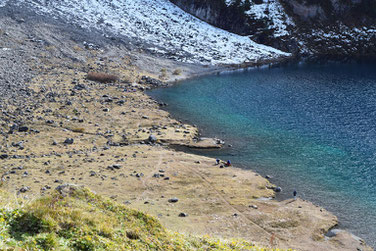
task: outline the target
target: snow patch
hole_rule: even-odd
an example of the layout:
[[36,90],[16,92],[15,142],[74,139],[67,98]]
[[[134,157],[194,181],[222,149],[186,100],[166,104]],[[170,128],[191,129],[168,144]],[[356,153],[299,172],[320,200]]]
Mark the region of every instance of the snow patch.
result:
[[6,6],[9,1],[10,0],[0,0],[0,8]]
[[278,0],[267,0],[260,4],[253,4],[250,9],[245,13],[251,16],[256,19],[265,19],[270,21],[269,29],[275,30],[274,36],[277,37],[289,35],[287,28],[287,26],[295,26],[295,24],[291,18],[287,15],[286,15],[283,7]]

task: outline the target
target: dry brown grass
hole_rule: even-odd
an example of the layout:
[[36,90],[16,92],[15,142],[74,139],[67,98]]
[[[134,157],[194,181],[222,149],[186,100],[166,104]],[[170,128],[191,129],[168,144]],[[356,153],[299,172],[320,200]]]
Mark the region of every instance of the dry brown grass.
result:
[[85,128],[72,128],[72,131],[78,133],[84,133],[85,132]]
[[179,69],[176,69],[173,73],[173,75],[181,75],[182,74],[182,70],[178,68]]
[[99,72],[89,72],[87,75],[87,79],[94,81],[103,83],[107,83],[116,82],[118,79],[119,78],[115,75]]

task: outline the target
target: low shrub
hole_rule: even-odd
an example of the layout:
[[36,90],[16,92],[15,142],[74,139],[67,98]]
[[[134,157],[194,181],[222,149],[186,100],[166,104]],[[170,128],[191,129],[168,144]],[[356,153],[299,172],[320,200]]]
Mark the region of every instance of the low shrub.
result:
[[76,133],[84,133],[85,132],[85,128],[73,128],[72,131]]
[[102,83],[107,83],[116,82],[118,79],[119,78],[115,75],[108,74],[104,73],[96,72],[89,72],[87,75],[87,79],[90,80]]
[[181,69],[176,69],[175,71],[174,69],[173,75],[181,75],[182,71]]

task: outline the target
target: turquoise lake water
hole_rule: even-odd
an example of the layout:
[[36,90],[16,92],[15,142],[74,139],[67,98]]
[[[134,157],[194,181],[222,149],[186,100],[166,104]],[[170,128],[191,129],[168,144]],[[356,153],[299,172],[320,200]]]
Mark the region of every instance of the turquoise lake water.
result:
[[201,154],[225,160],[229,159],[238,166],[254,170],[264,175],[272,175],[271,182],[282,187],[283,191],[277,198],[283,199],[291,196],[295,188],[299,196],[326,208],[338,216],[341,228],[346,229],[366,240],[371,246],[376,246],[376,64],[337,64],[315,65],[303,64],[269,69],[255,69],[239,72],[227,73],[199,78],[183,82],[169,88],[157,89],[147,93],[153,97],[168,104],[167,110],[180,120],[187,121],[200,127],[204,136],[217,136],[233,146],[219,151],[200,151]]

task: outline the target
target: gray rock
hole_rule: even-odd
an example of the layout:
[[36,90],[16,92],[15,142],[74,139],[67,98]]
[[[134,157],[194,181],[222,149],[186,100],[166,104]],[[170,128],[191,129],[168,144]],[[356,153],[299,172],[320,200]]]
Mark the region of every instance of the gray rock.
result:
[[115,164],[111,166],[115,169],[121,169],[122,167],[122,166],[118,164]]
[[179,201],[179,199],[175,197],[174,198],[170,198],[168,201],[168,202],[173,203],[175,203]]
[[19,190],[19,192],[24,193],[30,190],[30,187],[25,187],[27,186],[23,187]]
[[67,184],[69,183],[57,186],[55,190],[59,192],[59,193],[65,197],[65,196],[70,195],[79,188],[77,187],[79,186],[72,184]]
[[281,192],[282,190],[282,188],[280,187],[275,187],[274,190],[276,192]]
[[73,144],[74,143],[74,139],[72,138],[66,138],[66,141],[65,139],[64,144]]
[[18,131],[21,132],[26,132],[30,129],[26,126],[22,126],[18,128]]
[[0,157],[0,159],[5,159],[9,157],[9,155],[7,154],[1,154]]
[[182,217],[188,217],[188,214],[182,212],[177,216]]

